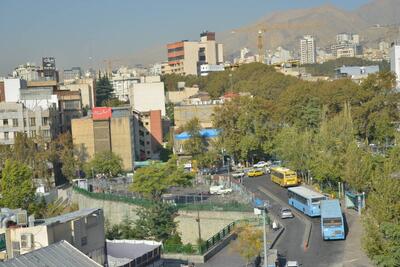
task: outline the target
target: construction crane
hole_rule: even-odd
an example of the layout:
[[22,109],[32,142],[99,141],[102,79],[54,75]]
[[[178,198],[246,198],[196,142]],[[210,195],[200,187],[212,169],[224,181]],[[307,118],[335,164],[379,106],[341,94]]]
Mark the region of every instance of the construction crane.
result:
[[[285,23],[279,23],[281,24],[277,24],[265,26],[266,25],[260,24],[256,25],[257,29],[258,27],[256,46],[258,51],[259,59],[258,57],[259,62],[264,63],[265,57],[265,33],[270,31],[277,30],[292,30],[296,29],[299,30],[303,30],[308,28],[312,28],[314,29],[319,28],[323,26],[323,23],[320,24],[314,23],[305,24],[301,25]],[[244,29],[238,29],[232,30],[233,34],[237,33],[244,32],[248,33],[249,32],[248,28],[242,28]]]

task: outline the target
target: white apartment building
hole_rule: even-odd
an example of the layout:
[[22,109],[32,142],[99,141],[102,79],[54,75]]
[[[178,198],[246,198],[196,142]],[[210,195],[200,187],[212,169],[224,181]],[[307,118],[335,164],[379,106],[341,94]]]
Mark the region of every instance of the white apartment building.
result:
[[316,46],[314,37],[310,35],[305,35],[300,41],[300,64],[312,64],[316,63]]
[[161,110],[162,117],[166,115],[165,106],[165,98],[164,83],[159,81],[159,79],[154,79],[150,77],[147,77],[142,79],[143,82],[139,83],[134,83],[132,87],[129,90],[129,99],[131,107],[135,110],[141,112],[146,112],[152,110]]
[[34,63],[29,63],[28,61],[28,63],[21,65],[17,66],[13,72],[13,77],[15,78],[19,78],[23,79],[27,81],[32,81],[39,80],[39,73],[40,67],[35,65]]
[[391,71],[396,74],[396,84],[397,82],[396,88],[400,89],[400,42],[396,42],[392,44],[390,51],[390,59]]
[[125,67],[122,67],[119,69],[114,73],[112,73],[112,78],[111,76],[110,82],[114,90],[114,94],[119,100],[123,101],[127,101],[129,98],[129,88],[130,88],[135,84],[141,81],[136,70],[134,69],[129,69]]

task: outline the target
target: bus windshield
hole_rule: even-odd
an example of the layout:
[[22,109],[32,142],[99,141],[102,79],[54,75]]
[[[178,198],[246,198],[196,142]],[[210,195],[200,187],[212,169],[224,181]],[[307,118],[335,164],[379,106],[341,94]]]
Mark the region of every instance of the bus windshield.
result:
[[326,226],[340,226],[342,225],[342,221],[341,218],[324,218],[323,221],[323,225]]

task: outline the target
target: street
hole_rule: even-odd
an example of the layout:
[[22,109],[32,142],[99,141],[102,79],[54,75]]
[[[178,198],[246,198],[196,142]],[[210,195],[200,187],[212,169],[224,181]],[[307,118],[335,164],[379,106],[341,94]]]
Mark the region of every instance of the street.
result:
[[[285,230],[275,246],[278,251],[282,255],[288,260],[296,260],[304,266],[342,266],[345,244],[346,241],[323,241],[321,237],[320,228],[320,218],[310,218],[304,215],[300,215],[291,207],[294,212],[295,218],[291,219],[282,220]],[[244,182],[244,186],[254,192],[258,198],[268,200],[271,205],[270,212],[279,217],[279,209],[284,205],[288,206],[287,189],[281,187],[272,182],[269,177],[264,175],[256,178],[245,178]],[[304,248],[304,242],[303,238],[305,229],[305,224],[301,217],[312,222],[312,230],[308,248]],[[273,194],[271,197],[266,194],[266,190]],[[259,190],[264,188],[265,190]]]

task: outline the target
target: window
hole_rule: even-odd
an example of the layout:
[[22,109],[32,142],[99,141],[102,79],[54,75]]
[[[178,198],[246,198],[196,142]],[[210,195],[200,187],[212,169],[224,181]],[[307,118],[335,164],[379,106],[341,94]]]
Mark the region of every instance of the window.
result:
[[9,132],[4,132],[4,140],[9,140]]
[[152,152],[148,151],[147,150],[147,154],[150,154]]
[[50,131],[48,130],[43,130],[42,132],[42,136],[45,137],[50,137]]
[[3,126],[8,126],[8,119],[3,119]]
[[23,118],[23,124],[25,128],[27,126],[26,119],[27,118]]
[[30,131],[30,137],[36,137],[36,131],[32,130],[34,131]]
[[18,127],[18,119],[12,119],[13,127]]
[[333,226],[341,226],[342,224],[342,219],[340,218],[324,218],[323,221],[323,225],[328,227]]
[[36,119],[34,118],[30,118],[30,126],[36,126]]
[[150,142],[148,141],[145,143],[148,145],[150,145]]
[[87,237],[85,236],[86,237],[82,237],[81,240],[81,246],[83,246],[87,245]]
[[46,117],[43,117],[42,120],[42,124],[43,126],[47,126],[48,124],[48,119],[50,118]]
[[149,125],[149,122],[145,122],[145,125]]

